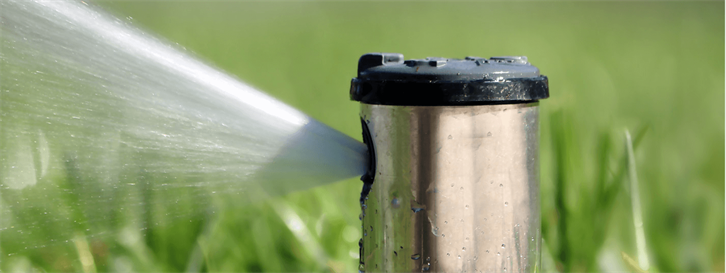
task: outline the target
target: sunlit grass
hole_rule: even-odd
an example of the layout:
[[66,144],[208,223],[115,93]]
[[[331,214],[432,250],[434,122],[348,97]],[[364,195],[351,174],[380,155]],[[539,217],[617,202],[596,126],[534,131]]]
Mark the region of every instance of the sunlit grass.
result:
[[[163,36],[331,126],[357,138],[360,133],[357,104],[347,100],[349,79],[354,76],[357,56],[368,51],[395,51],[416,58],[432,55],[452,57],[524,54],[549,77],[552,97],[541,102],[542,230],[545,246],[542,271],[587,272],[645,269],[639,260],[648,255],[649,272],[724,271],[724,130],[723,3],[569,3],[397,3],[303,3],[122,1],[101,4]],[[25,245],[39,246],[63,230],[83,235],[71,242],[57,242],[9,256],[2,251],[0,270],[11,272],[54,271],[91,272],[117,271],[262,272],[356,272],[360,228],[358,198],[361,181],[351,180],[250,204],[231,197],[216,197],[211,200],[182,199],[172,207],[160,206],[152,193],[129,201],[140,204],[134,211],[116,212],[109,210],[107,225],[94,226],[93,218],[106,215],[85,215],[83,209],[65,206],[78,202],[76,195],[65,195],[43,204],[83,224],[60,228],[48,226],[36,235],[37,242],[18,242],[8,235],[0,239],[1,249],[23,249]],[[633,186],[639,187],[645,247],[638,247],[633,211]],[[70,162],[65,175],[54,178],[62,189],[92,192],[92,188],[81,189]],[[632,130],[632,150],[623,142],[623,127]],[[629,177],[629,165],[637,165],[638,186]],[[205,211],[197,215],[174,214],[179,211]],[[30,219],[16,226],[43,225]],[[39,213],[37,209],[17,213]]]

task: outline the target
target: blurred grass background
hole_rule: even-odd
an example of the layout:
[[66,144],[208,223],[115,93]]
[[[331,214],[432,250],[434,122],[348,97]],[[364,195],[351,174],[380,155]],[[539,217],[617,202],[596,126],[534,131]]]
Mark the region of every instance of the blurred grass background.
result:
[[[541,103],[541,181],[545,271],[629,271],[620,254],[636,257],[624,139],[625,128],[634,133],[645,229],[651,271],[668,272],[724,271],[724,2],[423,2],[373,2],[141,1],[103,1],[98,3],[109,11],[186,48],[194,54],[342,132],[360,139],[357,103],[348,100],[349,81],[355,74],[358,56],[367,52],[402,52],[407,58],[524,55],[550,79],[551,97]],[[72,244],[9,258],[0,266],[5,271],[206,271],[210,272],[265,271],[356,272],[360,230],[358,198],[362,182],[353,179],[252,204],[241,204],[228,199],[211,200],[215,212],[189,221],[169,218],[164,207],[141,209],[148,223],[168,223],[142,227],[142,232],[120,229],[117,236],[98,238],[85,237],[87,250]],[[84,266],[79,257],[92,255],[94,268]],[[185,200],[181,206],[194,206],[195,200]]]

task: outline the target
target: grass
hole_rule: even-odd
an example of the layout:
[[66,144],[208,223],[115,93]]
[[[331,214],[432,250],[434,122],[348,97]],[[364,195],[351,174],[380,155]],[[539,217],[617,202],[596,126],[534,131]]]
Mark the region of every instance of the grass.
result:
[[[339,130],[360,139],[357,104],[348,100],[349,79],[354,76],[358,56],[373,51],[402,52],[407,58],[515,55],[525,55],[550,78],[551,98],[541,102],[541,152],[542,230],[546,245],[544,271],[628,271],[639,257],[633,220],[624,131],[633,131],[633,157],[637,167],[644,231],[651,272],[724,271],[724,2],[481,2],[252,2],[108,1],[100,5],[184,47],[212,63]],[[358,199],[361,183],[353,179],[244,206],[232,198],[206,199],[212,209],[196,216],[174,215],[174,209],[159,205],[153,194],[139,195],[137,211],[111,212],[117,219],[96,227],[81,208],[64,208],[62,199],[51,205],[89,226],[45,227],[32,244],[4,236],[0,247],[5,250],[40,244],[64,231],[107,231],[107,236],[65,235],[85,238],[84,244],[50,244],[46,247],[2,259],[1,271],[189,271],[193,272],[270,271],[354,272],[360,232]],[[82,177],[73,177],[70,162],[67,177],[58,177],[58,184],[73,191]],[[193,210],[200,200],[187,200],[178,205]],[[156,182],[153,177],[138,176],[137,182]],[[22,225],[43,225],[31,222]]]

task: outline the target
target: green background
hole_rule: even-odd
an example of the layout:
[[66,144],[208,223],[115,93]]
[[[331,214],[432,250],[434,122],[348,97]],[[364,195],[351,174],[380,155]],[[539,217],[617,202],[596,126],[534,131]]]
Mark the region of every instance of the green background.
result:
[[[342,132],[360,139],[357,103],[348,100],[349,81],[355,74],[358,56],[368,52],[400,52],[407,58],[524,55],[549,78],[551,97],[541,102],[541,175],[543,234],[546,247],[543,255],[544,271],[575,271],[632,270],[621,257],[621,252],[636,259],[629,181],[625,178],[624,135],[626,128],[637,137],[635,153],[651,271],[724,271],[724,2],[401,2],[355,1],[351,2],[163,1],[105,1],[98,4],[120,17],[128,17],[135,24],[187,49],[195,55]],[[98,271],[278,271],[352,272],[357,270],[357,242],[361,234],[358,201],[361,182],[353,179],[256,203],[240,205],[225,199],[217,202],[215,216],[147,228],[138,244],[120,244],[111,237],[88,241]],[[72,254],[36,253],[4,263],[4,270],[84,271],[77,257]],[[298,216],[302,227],[290,222]]]

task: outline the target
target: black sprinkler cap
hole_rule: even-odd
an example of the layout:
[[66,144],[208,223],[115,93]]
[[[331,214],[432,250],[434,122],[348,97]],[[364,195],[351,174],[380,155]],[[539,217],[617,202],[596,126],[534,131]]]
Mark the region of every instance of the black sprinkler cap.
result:
[[424,59],[404,60],[403,55],[398,53],[368,53],[359,58],[357,77],[352,80],[350,92],[350,99],[370,104],[420,106],[477,105],[532,102],[549,97],[548,78],[539,74],[539,69],[531,65],[524,56],[490,57],[492,58],[467,57],[463,59],[454,59],[431,57]]

